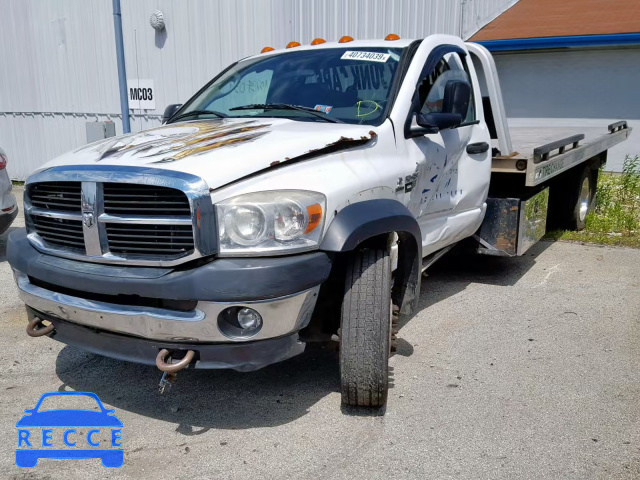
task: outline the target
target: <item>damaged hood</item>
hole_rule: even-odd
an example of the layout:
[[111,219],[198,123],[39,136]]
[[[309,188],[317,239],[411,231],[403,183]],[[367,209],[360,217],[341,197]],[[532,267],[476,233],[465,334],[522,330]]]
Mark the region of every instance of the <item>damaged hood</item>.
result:
[[88,145],[63,155],[48,163],[42,167],[85,165],[117,165],[158,168],[190,173],[203,178],[212,190],[246,176],[284,163],[355,147],[371,142],[376,136],[375,130],[370,126],[298,121],[275,118],[225,118],[221,119],[201,120],[165,125],[138,133],[111,138]]

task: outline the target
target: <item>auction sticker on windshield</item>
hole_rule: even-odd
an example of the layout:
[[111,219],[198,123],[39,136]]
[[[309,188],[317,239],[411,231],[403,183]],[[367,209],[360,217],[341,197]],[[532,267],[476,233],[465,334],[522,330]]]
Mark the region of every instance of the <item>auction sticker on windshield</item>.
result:
[[383,63],[388,61],[390,54],[376,52],[358,51],[346,51],[341,57],[341,59],[346,60],[357,60],[368,61],[381,62]]
[[[122,466],[124,459],[121,437],[122,422],[114,415],[114,409],[106,409],[95,393],[58,391],[43,394],[33,409],[25,409],[26,414],[17,422],[18,432],[18,447],[15,451],[15,462],[18,467],[27,468],[34,468],[40,459],[100,459],[104,467],[117,468]],[[78,406],[83,408],[69,408]]]

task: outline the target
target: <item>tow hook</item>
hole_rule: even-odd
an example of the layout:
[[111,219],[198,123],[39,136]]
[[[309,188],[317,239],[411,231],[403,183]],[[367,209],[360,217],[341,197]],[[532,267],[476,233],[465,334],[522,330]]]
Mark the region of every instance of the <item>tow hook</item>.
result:
[[26,329],[26,333],[31,337],[39,337],[47,335],[51,333],[55,330],[55,326],[52,323],[46,326],[42,322],[44,321],[38,317],[34,317],[28,324]]
[[177,373],[188,366],[191,362],[195,354],[194,350],[189,350],[181,360],[176,363],[171,363],[171,353],[166,349],[161,349],[156,358],[156,365],[159,370],[163,372],[159,385],[159,393],[162,394],[169,390],[177,378]]

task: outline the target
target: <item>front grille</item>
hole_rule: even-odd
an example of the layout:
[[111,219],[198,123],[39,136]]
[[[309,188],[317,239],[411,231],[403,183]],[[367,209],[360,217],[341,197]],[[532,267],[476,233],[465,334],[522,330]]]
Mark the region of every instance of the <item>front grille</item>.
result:
[[31,204],[35,207],[51,210],[70,212],[76,212],[80,210],[81,206],[81,186],[79,182],[44,182],[30,186],[29,191]]
[[132,259],[146,259],[157,260],[181,258],[195,252],[195,246],[190,201],[183,191],[169,187],[130,183],[65,182],[44,182],[31,184],[26,188],[27,222],[29,231],[36,234],[44,243],[44,247],[54,247],[93,257],[108,257],[107,261],[117,257]]
[[106,226],[109,249],[112,253],[130,253],[134,254],[143,253],[170,253],[174,254],[188,252],[194,248],[192,229],[191,225],[146,225],[124,224],[107,224]]
[[170,188],[150,185],[107,183],[103,184],[104,192],[104,209],[105,213],[117,215],[175,215],[190,216],[190,207],[188,199],[183,192]]
[[58,218],[53,218],[38,216],[32,216],[32,222],[35,232],[44,240],[48,243],[54,245],[84,251],[84,240],[82,224],[82,220],[73,220]]

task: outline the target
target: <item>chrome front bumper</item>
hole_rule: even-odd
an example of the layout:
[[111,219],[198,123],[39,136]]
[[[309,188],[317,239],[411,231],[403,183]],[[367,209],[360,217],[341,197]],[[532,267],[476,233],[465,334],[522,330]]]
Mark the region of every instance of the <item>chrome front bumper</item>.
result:
[[[31,283],[27,275],[14,270],[20,297],[28,307],[51,316],[76,324],[104,331],[167,342],[216,343],[237,343],[281,337],[298,331],[308,325],[318,296],[319,286],[294,294],[262,301],[222,302],[200,301],[194,310],[184,312],[173,310],[140,306],[122,305],[91,300],[72,296],[45,289]],[[224,309],[234,306],[247,306],[259,312],[263,319],[263,326],[258,334],[250,338],[231,338],[222,334],[218,328],[218,316]]]

